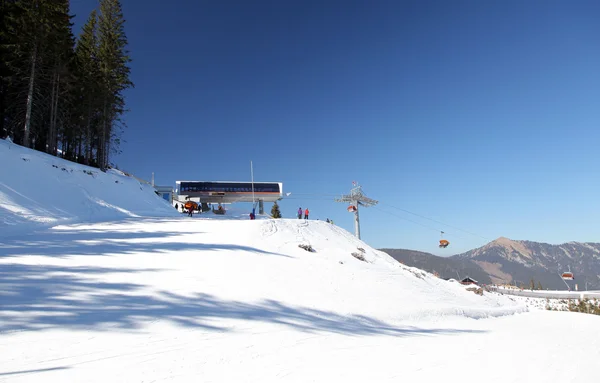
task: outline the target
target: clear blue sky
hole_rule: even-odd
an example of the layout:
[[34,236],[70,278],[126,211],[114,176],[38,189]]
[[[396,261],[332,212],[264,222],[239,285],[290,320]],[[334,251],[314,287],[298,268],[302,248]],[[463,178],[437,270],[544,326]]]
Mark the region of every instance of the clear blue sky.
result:
[[[409,248],[446,256],[466,251],[501,236],[545,242],[600,241],[598,232],[600,79],[600,1],[507,0],[373,1],[234,1],[123,1],[135,89],[128,91],[124,153],[114,158],[119,167],[149,180],[153,171],[158,185],[175,185],[175,180],[250,180],[250,160],[254,161],[255,181],[280,181],[292,195],[281,203],[283,215],[291,218],[299,207],[311,209],[311,219],[333,218],[338,225],[353,231],[353,221],[344,204],[333,202],[334,195],[348,193],[355,179],[369,197],[381,201],[376,207],[361,210],[362,239],[374,247]],[[76,34],[97,0],[72,0]],[[443,251],[436,246],[443,229],[451,245]],[[407,212],[449,224],[443,225]]]

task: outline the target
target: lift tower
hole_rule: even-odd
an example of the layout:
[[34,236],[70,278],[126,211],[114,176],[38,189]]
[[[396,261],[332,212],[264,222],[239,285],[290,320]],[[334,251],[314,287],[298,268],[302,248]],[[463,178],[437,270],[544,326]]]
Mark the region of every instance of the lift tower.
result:
[[340,198],[336,198],[334,202],[343,202],[351,204],[347,208],[349,212],[353,212],[355,220],[355,234],[358,239],[360,239],[359,206],[370,207],[375,205],[379,202],[365,196],[362,191],[362,187],[353,180],[353,187],[349,195],[344,195]]

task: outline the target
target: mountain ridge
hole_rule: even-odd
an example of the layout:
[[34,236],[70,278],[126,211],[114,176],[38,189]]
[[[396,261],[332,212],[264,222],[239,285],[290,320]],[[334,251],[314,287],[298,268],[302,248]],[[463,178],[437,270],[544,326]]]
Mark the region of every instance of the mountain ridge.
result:
[[[516,240],[502,236],[480,247],[448,257],[441,257],[428,253],[405,249],[381,249],[398,261],[433,273],[437,273],[443,278],[453,278],[470,276],[481,283],[512,284],[520,286],[529,286],[532,280],[536,285],[541,284],[543,288],[563,290],[570,289],[600,289],[600,243],[572,241],[554,245],[548,243],[525,240]],[[566,271],[572,271],[575,275],[574,281],[564,281],[560,275]]]

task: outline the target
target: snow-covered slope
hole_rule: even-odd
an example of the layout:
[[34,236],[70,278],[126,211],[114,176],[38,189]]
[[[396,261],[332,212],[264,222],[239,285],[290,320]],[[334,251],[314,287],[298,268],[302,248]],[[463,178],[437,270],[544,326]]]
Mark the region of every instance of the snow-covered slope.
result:
[[110,170],[105,173],[94,168],[63,160],[59,158],[19,146],[4,140],[0,140],[0,236],[29,231],[34,228],[68,222],[83,222],[98,221],[123,217],[152,216],[177,216],[168,202],[160,199],[150,185],[144,184],[116,170]]
[[[343,381],[395,381],[413,378],[458,381],[466,370],[491,382],[516,381],[527,378],[527,370],[539,381],[576,377],[583,382],[593,378],[591,369],[577,368],[600,357],[599,321],[590,315],[542,312],[528,313],[525,303],[497,294],[476,295],[459,284],[441,280],[426,272],[400,264],[339,227],[322,221],[252,219],[232,209],[224,217],[210,213],[189,217],[178,213],[149,189],[120,174],[78,174],[84,168],[2,142],[0,157],[12,165],[2,170],[2,228],[13,227],[13,235],[0,237],[0,347],[11,352],[0,352],[0,382],[114,382]],[[537,363],[512,358],[508,350],[528,350],[535,344]],[[508,370],[493,368],[488,361],[508,358],[513,368]],[[568,377],[560,364],[566,348],[572,358]],[[21,211],[31,204],[45,228]],[[545,344],[546,331],[561,332]],[[80,211],[93,212],[90,223]],[[64,193],[62,185],[71,182],[71,191]],[[587,341],[572,346],[574,337]],[[36,174],[25,170],[35,163]],[[20,226],[27,229],[17,236]]]

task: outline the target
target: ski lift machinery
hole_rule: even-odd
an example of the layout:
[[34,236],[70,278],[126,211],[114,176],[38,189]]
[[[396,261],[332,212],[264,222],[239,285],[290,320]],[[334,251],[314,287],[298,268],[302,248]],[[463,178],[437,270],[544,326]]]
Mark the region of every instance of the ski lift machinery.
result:
[[335,202],[349,203],[347,210],[348,212],[353,213],[354,217],[355,229],[355,236],[360,240],[360,231],[359,210],[359,206],[368,207],[376,205],[379,201],[366,197],[362,191],[362,187],[355,181],[352,182],[353,187],[350,192],[350,194],[342,195],[341,198],[336,198]]
[[193,201],[187,201],[184,206],[185,209],[190,210],[197,210],[198,208],[198,203],[197,203]]

